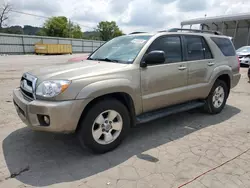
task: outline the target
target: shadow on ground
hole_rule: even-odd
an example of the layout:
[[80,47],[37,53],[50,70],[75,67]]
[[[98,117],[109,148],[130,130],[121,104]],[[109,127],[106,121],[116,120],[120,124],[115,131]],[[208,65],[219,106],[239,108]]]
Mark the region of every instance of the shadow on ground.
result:
[[241,111],[233,106],[226,106],[223,112],[217,115],[210,115],[201,113],[197,110],[187,112],[178,114],[133,128],[127,139],[114,151],[101,155],[93,155],[86,150],[81,148],[73,135],[61,135],[48,133],[34,132],[27,128],[23,128],[13,132],[3,141],[3,150],[7,166],[11,174],[9,178],[15,178],[24,183],[34,186],[47,186],[58,183],[67,182],[83,179],[95,174],[106,170],[122,163],[135,155],[140,159],[156,161],[159,160],[142,153],[143,152],[167,143],[201,129],[224,121],[229,119]]

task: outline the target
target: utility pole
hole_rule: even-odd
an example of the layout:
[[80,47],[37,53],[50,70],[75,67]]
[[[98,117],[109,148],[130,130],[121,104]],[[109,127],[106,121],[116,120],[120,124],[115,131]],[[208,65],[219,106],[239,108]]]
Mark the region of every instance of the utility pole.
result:
[[70,17],[68,20],[68,37],[71,38],[72,38],[71,35],[71,30],[70,21]]

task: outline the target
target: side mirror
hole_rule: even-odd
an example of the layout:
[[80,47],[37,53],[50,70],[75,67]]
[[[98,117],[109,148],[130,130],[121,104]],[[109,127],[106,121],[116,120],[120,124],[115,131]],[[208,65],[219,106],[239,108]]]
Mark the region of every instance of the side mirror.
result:
[[144,60],[144,62],[142,62],[141,67],[146,67],[147,65],[151,65],[164,63],[166,59],[166,55],[164,51],[153,51],[149,52],[146,56]]

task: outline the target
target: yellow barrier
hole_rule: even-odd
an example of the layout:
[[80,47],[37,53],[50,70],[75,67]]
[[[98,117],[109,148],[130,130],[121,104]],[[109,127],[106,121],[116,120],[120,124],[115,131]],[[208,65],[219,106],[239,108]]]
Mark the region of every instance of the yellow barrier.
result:
[[38,54],[72,54],[72,45],[70,44],[35,44],[35,53]]

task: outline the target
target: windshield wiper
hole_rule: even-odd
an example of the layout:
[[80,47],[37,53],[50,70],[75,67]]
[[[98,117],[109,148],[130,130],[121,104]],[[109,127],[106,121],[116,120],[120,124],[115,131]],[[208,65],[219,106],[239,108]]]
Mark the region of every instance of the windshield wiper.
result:
[[106,58],[99,58],[95,59],[90,59],[93,60],[101,61],[112,62],[120,62],[118,60]]

